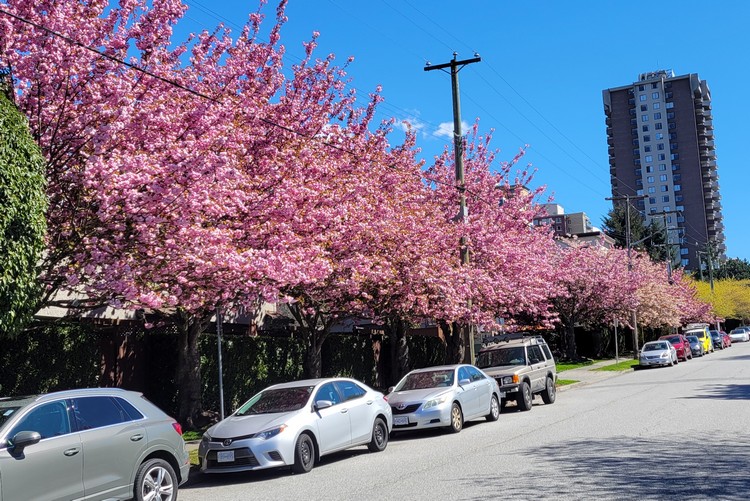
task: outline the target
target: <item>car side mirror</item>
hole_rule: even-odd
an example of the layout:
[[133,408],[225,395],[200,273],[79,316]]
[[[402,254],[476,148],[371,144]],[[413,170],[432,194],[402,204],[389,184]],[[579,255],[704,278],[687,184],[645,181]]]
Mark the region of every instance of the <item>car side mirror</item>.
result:
[[41,436],[38,432],[32,431],[19,431],[12,439],[12,446],[15,452],[20,453],[25,447],[36,444],[41,440]]
[[463,379],[459,380],[459,386],[462,386],[467,385],[471,383],[471,380],[469,379]]
[[319,410],[327,408],[333,406],[333,402],[329,400],[319,400],[317,401],[316,401],[314,406],[315,410]]

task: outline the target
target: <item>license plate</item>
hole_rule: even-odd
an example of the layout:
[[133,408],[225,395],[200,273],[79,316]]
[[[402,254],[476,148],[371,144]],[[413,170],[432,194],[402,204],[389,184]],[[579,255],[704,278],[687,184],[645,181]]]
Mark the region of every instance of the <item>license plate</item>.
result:
[[234,462],[235,458],[234,451],[218,451],[217,454],[217,462]]
[[402,425],[408,425],[409,423],[408,417],[404,416],[400,417],[394,417],[393,420],[393,424],[397,426]]

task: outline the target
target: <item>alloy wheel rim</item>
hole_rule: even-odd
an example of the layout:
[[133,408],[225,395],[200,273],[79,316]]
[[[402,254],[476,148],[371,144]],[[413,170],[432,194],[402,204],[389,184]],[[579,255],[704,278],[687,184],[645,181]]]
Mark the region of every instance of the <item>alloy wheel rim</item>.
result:
[[305,465],[309,464],[311,458],[311,454],[310,445],[307,441],[303,441],[302,445],[301,446],[301,454],[302,460]]
[[378,423],[376,426],[375,433],[375,437],[376,443],[380,446],[382,446],[384,442],[385,435],[382,424]]
[[493,398],[491,402],[491,407],[492,405],[491,412],[493,416],[494,417],[495,417],[499,415],[499,404],[496,398]]
[[171,477],[165,468],[158,466],[148,471],[144,478],[142,489],[142,496],[145,501],[153,501],[158,500],[165,501],[169,501],[173,499],[174,487]]
[[459,429],[460,425],[461,425],[461,414],[459,408],[456,406],[454,406],[452,414],[453,425],[455,429]]

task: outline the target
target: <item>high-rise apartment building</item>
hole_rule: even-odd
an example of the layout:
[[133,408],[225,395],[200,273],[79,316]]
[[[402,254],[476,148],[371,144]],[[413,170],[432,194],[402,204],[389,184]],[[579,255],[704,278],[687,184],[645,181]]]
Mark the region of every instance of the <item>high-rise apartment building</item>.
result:
[[726,249],[721,208],[711,108],[711,95],[707,83],[695,74],[676,76],[670,69],[640,74],[638,81],[629,85],[603,90],[612,193],[613,197],[628,195],[645,197],[631,201],[648,223],[655,217],[667,228],[671,244],[684,268],[697,270],[700,262],[707,263],[705,253],[711,245],[714,260],[724,258]]

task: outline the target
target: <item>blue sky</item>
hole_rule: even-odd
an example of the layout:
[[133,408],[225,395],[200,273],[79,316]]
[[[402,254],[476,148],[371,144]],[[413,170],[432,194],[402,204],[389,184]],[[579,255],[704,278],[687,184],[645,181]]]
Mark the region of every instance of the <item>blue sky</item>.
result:
[[[542,185],[567,212],[586,212],[597,227],[612,205],[605,198],[611,195],[602,96],[602,89],[631,84],[643,72],[672,68],[676,75],[697,73],[711,88],[715,132],[728,257],[750,258],[750,239],[744,214],[748,199],[746,162],[742,152],[747,148],[744,118],[750,116],[748,55],[750,44],[746,23],[750,16],[750,2],[737,0],[710,2],[689,0],[635,1],[478,1],[466,3],[435,0],[290,0],[287,10],[289,20],[281,34],[291,65],[303,56],[302,44],[315,30],[320,32],[318,56],[334,53],[342,65],[350,55],[356,58],[347,71],[363,100],[380,84],[385,101],[380,107],[380,117],[408,120],[419,129],[419,146],[428,162],[451,142],[452,116],[450,77],[441,71],[424,72],[425,63],[447,63],[456,51],[460,60],[479,52],[482,62],[465,67],[460,73],[462,120],[469,125],[479,118],[481,131],[495,130],[493,144],[501,150],[500,159],[510,160],[526,143],[529,147],[523,161],[537,169],[533,185]],[[179,29],[194,32],[223,22],[236,31],[257,7],[257,0],[183,0],[190,8]],[[272,0],[263,10],[272,23],[277,4]]]

